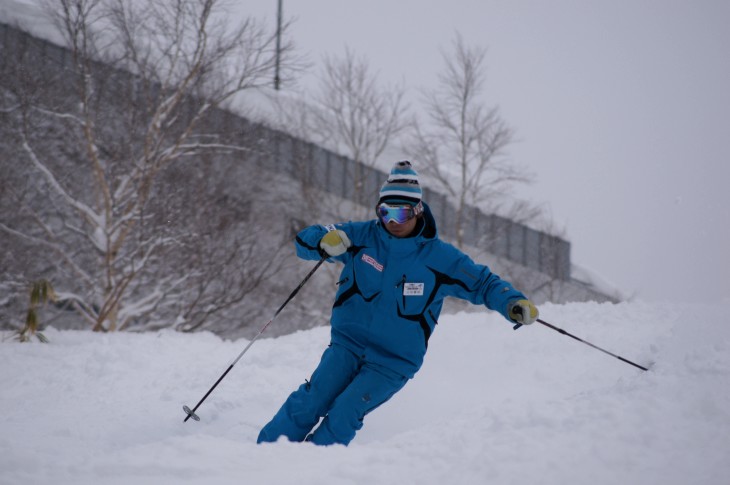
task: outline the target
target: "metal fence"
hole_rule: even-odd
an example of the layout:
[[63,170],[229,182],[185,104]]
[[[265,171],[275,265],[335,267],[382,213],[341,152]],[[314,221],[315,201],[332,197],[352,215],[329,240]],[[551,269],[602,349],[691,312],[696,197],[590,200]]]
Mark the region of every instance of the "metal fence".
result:
[[[312,187],[325,191],[356,203],[370,203],[376,199],[381,185],[387,177],[387,173],[357,162],[316,145],[250,121],[226,110],[216,109],[210,115],[210,119],[206,120],[208,128],[215,127],[227,133],[235,133],[239,140],[263,140],[267,149],[253,150],[248,158],[264,165],[269,164]],[[559,280],[570,280],[570,242],[530,228],[524,225],[494,214],[487,214],[475,207],[469,207],[467,223],[463,230],[463,241],[467,244],[508,260],[537,270]],[[61,69],[71,68],[72,57],[67,49],[34,37],[27,33],[14,27],[0,23],[0,42],[6,53],[22,47],[37,50],[37,59],[57,63]],[[453,220],[449,215],[453,210],[445,195],[425,187],[423,195],[439,223],[439,230],[442,236],[448,239],[454,239],[456,235]],[[130,75],[121,71],[114,71],[120,76]]]
[[[276,163],[279,168],[310,186],[333,194],[356,203],[370,204],[377,199],[377,195],[388,174],[375,168],[360,163],[284,133],[272,131],[272,163]],[[495,255],[534,269],[561,280],[570,280],[570,242],[531,228],[525,225],[494,214],[487,214],[475,207],[467,207],[467,224],[462,228],[464,242]],[[429,205],[439,224],[440,234],[448,239],[455,239],[456,235],[453,214],[454,208],[445,195],[425,187],[423,198]]]

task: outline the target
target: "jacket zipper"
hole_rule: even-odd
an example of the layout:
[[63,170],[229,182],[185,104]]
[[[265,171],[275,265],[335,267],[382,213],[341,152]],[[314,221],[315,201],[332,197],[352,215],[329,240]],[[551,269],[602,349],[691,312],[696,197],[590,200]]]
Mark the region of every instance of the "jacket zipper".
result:
[[406,276],[405,273],[402,277],[401,281],[396,285],[396,288],[402,287],[402,297],[403,309],[405,312],[406,308],[406,305],[405,290],[404,286],[406,281]]

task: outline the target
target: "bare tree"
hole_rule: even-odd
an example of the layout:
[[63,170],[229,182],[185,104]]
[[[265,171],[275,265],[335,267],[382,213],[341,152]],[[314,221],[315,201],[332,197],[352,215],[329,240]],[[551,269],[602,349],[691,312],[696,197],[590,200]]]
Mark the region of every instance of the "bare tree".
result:
[[[401,85],[383,86],[379,83],[377,74],[373,73],[366,58],[358,56],[347,47],[343,56],[325,56],[318,90],[305,102],[288,100],[280,111],[283,117],[283,124],[292,132],[350,158],[354,163],[347,166],[347,180],[352,182],[352,187],[347,187],[349,200],[358,205],[366,207],[369,215],[376,195],[366,183],[370,170],[375,167],[378,159],[384,152],[409,125],[408,108],[404,100],[405,90]],[[349,216],[362,216],[363,209],[349,208],[347,212]],[[332,214],[339,217],[345,214]]]
[[413,138],[407,144],[409,153],[420,163],[419,169],[447,194],[456,206],[455,223],[457,245],[461,247],[463,242],[466,209],[471,205],[493,211],[498,204],[502,203],[514,184],[530,182],[530,176],[506,159],[506,147],[514,141],[514,132],[502,119],[496,107],[488,107],[482,99],[485,79],[484,60],[486,52],[483,48],[466,46],[461,36],[457,34],[453,47],[453,53],[444,54],[445,70],[439,75],[439,87],[425,95],[425,110],[427,122],[416,123]]
[[[164,0],[153,2],[128,2],[124,0],[62,0],[48,4],[72,54],[71,66],[55,80],[72,90],[73,96],[42,102],[20,82],[3,93],[3,111],[19,120],[15,133],[24,161],[39,180],[32,189],[46,202],[42,205],[26,203],[24,225],[0,222],[0,231],[53,254],[50,259],[69,280],[73,291],[56,286],[59,299],[69,300],[94,330],[121,330],[175,300],[170,297],[192,291],[199,296],[194,305],[178,311],[179,323],[200,326],[208,314],[240,300],[261,278],[261,269],[251,269],[235,282],[214,281],[220,275],[190,271],[166,271],[172,254],[199,255],[202,261],[196,267],[220,268],[222,262],[257,260],[241,257],[253,248],[232,239],[232,251],[222,253],[216,245],[201,246],[207,234],[180,232],[180,226],[165,220],[164,178],[185,160],[199,160],[205,152],[230,153],[244,148],[205,129],[216,109],[242,91],[269,83],[275,63],[275,38],[250,18],[237,28],[230,28],[220,0]],[[63,154],[49,146],[47,130],[55,130],[62,125],[64,138],[56,144]],[[204,219],[209,222],[220,220],[218,212]],[[185,220],[189,213],[166,214]],[[283,46],[285,67],[290,47]],[[224,287],[211,292],[213,284]]]

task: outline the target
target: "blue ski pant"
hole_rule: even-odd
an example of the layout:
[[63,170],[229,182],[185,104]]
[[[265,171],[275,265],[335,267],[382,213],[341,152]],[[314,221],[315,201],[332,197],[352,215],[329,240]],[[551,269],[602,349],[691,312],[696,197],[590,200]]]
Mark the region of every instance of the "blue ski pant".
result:
[[[364,416],[388,400],[406,384],[408,378],[381,366],[368,363],[346,348],[333,343],[323,353],[320,363],[309,380],[291,394],[273,418],[260,432],[257,442],[273,442],[283,435],[294,442],[310,441],[317,445],[348,444],[362,427]],[[314,432],[309,434],[318,423],[320,423]]]

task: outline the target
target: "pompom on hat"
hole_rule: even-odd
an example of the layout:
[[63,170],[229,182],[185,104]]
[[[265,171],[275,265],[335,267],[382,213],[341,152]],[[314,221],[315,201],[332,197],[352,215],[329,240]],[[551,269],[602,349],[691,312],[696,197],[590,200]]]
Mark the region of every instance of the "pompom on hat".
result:
[[413,206],[417,206],[421,202],[422,196],[422,191],[419,183],[418,174],[409,161],[404,160],[396,162],[391,170],[387,180],[381,188],[378,204],[385,202],[392,203],[407,203]]

